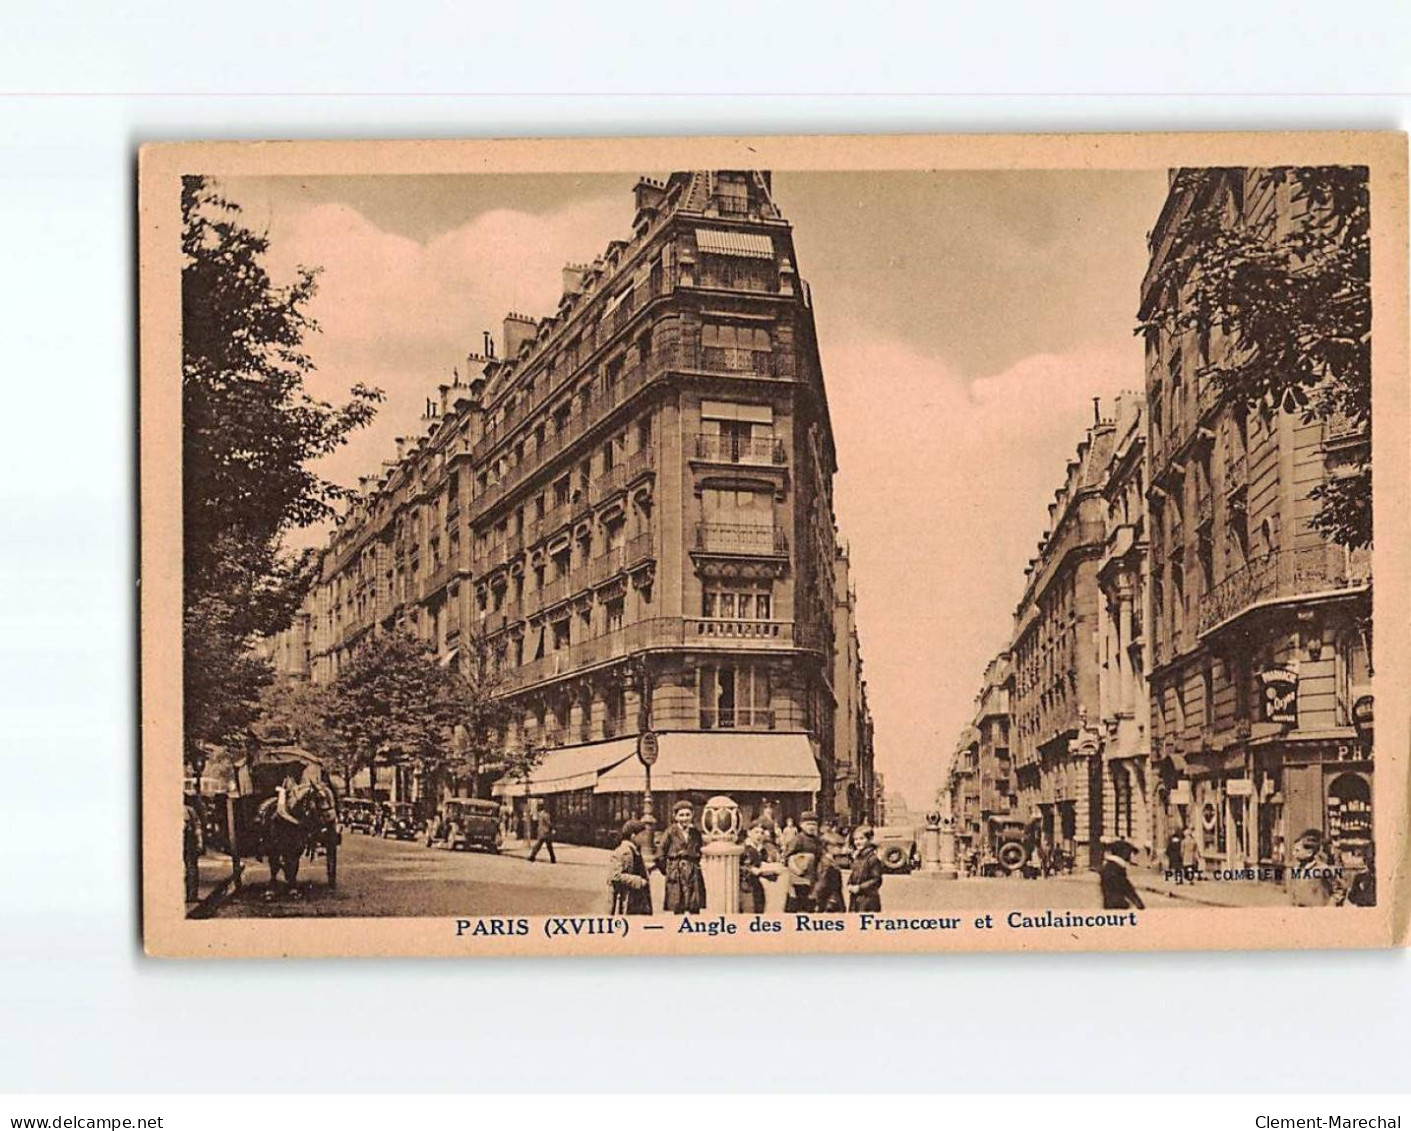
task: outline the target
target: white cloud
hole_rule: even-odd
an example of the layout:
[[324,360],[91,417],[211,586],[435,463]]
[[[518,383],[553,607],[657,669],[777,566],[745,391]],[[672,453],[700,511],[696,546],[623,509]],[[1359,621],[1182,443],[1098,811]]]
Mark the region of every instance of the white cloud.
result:
[[880,768],[915,807],[929,804],[944,758],[968,714],[985,663],[1008,639],[1010,616],[1021,591],[1024,567],[1044,529],[1047,504],[1093,414],[1092,399],[1142,387],[1141,349],[1127,343],[1024,358],[1004,371],[966,383],[938,357],[921,354],[902,342],[869,340],[856,334],[825,349],[824,361],[840,467],[835,493],[841,533],[851,544],[866,674],[876,722]]

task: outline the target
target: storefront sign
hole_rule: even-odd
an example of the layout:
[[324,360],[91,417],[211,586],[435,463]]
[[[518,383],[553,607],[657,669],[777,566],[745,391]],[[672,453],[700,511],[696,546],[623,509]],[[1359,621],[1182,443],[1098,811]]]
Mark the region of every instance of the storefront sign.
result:
[[1298,673],[1288,668],[1272,668],[1259,673],[1263,689],[1264,720],[1271,723],[1297,726],[1297,697]]
[[1351,721],[1359,736],[1364,742],[1371,743],[1373,733],[1373,696],[1365,693],[1354,700],[1351,713]]

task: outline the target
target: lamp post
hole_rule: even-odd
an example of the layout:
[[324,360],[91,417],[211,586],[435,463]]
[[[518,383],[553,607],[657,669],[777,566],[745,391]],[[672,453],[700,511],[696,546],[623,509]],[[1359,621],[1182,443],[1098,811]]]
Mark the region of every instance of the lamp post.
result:
[[632,673],[637,684],[639,696],[637,756],[644,767],[643,811],[640,819],[646,827],[644,861],[650,870],[655,861],[655,832],[656,822],[654,814],[651,778],[652,765],[656,762],[659,752],[657,736],[651,729],[651,692],[650,675],[646,657],[642,656],[632,661]]

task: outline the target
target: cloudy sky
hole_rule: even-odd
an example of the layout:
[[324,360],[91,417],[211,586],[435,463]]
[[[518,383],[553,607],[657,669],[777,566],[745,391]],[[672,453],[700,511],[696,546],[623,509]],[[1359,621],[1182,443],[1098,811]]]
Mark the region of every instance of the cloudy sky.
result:
[[[839,457],[836,503],[840,527],[852,550],[865,669],[876,721],[878,767],[915,808],[929,805],[988,658],[1006,643],[1025,565],[1045,525],[1046,506],[1092,413],[1092,398],[1142,386],[1141,350],[1132,330],[1148,232],[1164,199],[1165,172],[948,172],[929,173],[777,173],[774,196],[794,228],[799,270],[812,289]],[[381,386],[389,395],[377,422],[324,464],[325,475],[350,483],[393,453],[393,437],[414,431],[422,402],[509,309],[538,316],[556,307],[564,262],[591,260],[611,239],[630,233],[632,176],[479,176],[230,179],[222,186],[271,238],[270,269],[281,280],[302,263],[323,268],[314,311],[324,332],[311,342],[314,392],[334,399],[355,380]]]

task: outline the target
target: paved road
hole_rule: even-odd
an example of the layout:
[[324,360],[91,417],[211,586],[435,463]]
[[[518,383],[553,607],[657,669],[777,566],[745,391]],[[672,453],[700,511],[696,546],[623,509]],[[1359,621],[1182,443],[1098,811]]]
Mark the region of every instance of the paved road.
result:
[[243,892],[220,910],[219,917],[264,916],[325,916],[356,917],[584,913],[603,911],[606,900],[606,852],[565,846],[559,850],[559,864],[528,863],[525,849],[512,845],[504,855],[429,849],[422,843],[380,839],[346,832],[339,850],[338,888],[331,892],[326,885],[324,860],[304,861],[300,874],[301,899],[264,900],[269,870],[261,863],[248,863]]
[[[502,855],[429,849],[421,843],[386,840],[346,833],[339,851],[339,888],[330,892],[325,881],[323,861],[305,862],[301,874],[302,899],[265,902],[268,872],[263,863],[248,864],[246,888],[218,913],[222,916],[325,916],[358,917],[597,913],[605,909],[607,853],[599,849],[560,845],[557,864],[528,862],[526,847],[512,843]],[[927,911],[982,909],[1079,909],[1100,907],[1096,876],[1088,874],[1042,880],[998,879],[944,880],[917,874],[888,876],[882,888],[884,910]],[[654,905],[661,905],[661,877],[655,876]]]

